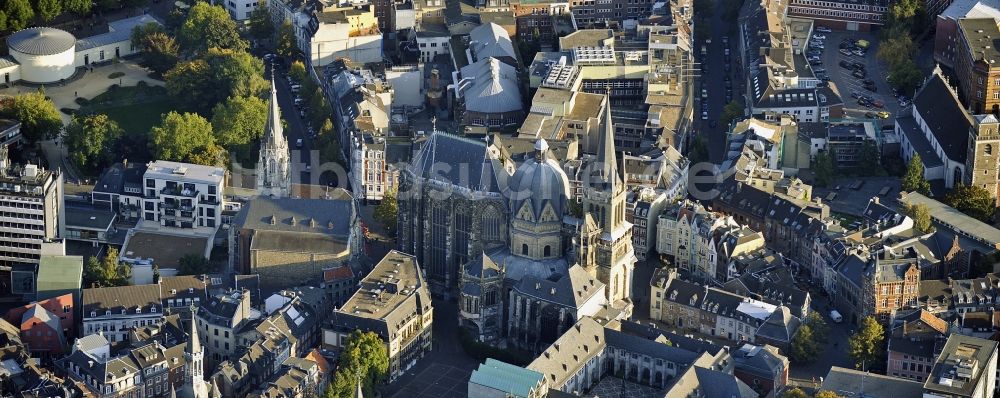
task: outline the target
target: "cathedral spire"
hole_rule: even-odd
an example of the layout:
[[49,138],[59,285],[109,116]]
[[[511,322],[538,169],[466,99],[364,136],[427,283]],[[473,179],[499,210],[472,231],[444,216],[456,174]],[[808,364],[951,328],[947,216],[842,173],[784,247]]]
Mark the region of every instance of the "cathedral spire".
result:
[[265,132],[265,139],[267,144],[277,147],[281,145],[279,141],[283,139],[283,129],[281,123],[281,116],[280,109],[278,104],[276,86],[272,76],[270,94],[268,106],[269,107],[266,127]]
[[610,96],[610,91],[606,96],[604,111],[604,125],[600,132],[599,145],[597,155],[597,161],[599,164],[602,182],[610,191],[614,192],[622,183],[618,171],[614,140],[614,128],[611,115]]
[[288,197],[291,190],[291,172],[290,155],[287,140],[283,134],[283,130],[281,122],[281,114],[278,102],[275,82],[272,78],[270,97],[268,105],[268,112],[263,139],[260,149],[256,173],[256,189],[260,195],[274,197]]

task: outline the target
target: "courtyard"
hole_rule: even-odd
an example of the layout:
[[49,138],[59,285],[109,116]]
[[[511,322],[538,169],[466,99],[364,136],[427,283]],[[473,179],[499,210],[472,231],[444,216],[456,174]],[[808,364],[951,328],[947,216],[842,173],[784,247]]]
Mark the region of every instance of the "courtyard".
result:
[[651,387],[638,384],[614,377],[605,377],[595,386],[591,389],[590,393],[585,395],[586,398],[639,398],[657,396],[661,396],[666,392]]

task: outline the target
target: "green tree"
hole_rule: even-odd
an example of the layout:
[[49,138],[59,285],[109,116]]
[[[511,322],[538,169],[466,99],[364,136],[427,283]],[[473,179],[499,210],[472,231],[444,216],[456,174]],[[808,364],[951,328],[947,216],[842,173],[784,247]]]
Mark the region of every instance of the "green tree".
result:
[[121,0],[95,0],[96,5],[101,9],[106,11],[110,11],[122,8],[121,7]]
[[135,9],[136,8],[140,8],[144,7],[148,4],[149,0],[123,0],[123,5],[126,7]]
[[698,136],[693,140],[691,148],[688,155],[691,164],[696,164],[702,162],[706,162],[710,160],[709,151],[705,140],[702,136]]
[[249,21],[249,31],[250,35],[259,40],[271,38],[275,31],[271,16],[265,3],[261,2],[259,6],[252,12]]
[[727,126],[733,121],[745,117],[745,111],[743,105],[739,101],[734,99],[734,100],[725,105],[721,118],[722,123]]
[[909,35],[904,32],[897,30],[895,35],[889,37],[881,42],[876,56],[892,68],[904,60],[910,58],[915,51],[915,47]]
[[37,0],[36,7],[36,12],[41,21],[47,23],[62,13],[62,10],[60,0]]
[[324,137],[328,135],[333,132],[334,128],[334,127],[330,119],[326,118],[318,133],[318,136],[323,137]]
[[830,151],[818,153],[814,161],[813,168],[813,172],[815,176],[816,185],[823,187],[827,186],[833,182],[836,176],[836,165],[834,159],[834,155],[831,148]]
[[[382,382],[387,374],[389,365],[388,353],[385,344],[378,335],[372,332],[353,331],[348,338],[340,357],[334,383],[334,387],[340,397],[349,396],[356,384],[356,380],[361,380],[366,396],[371,396],[375,385]],[[343,392],[343,386],[347,386],[347,396]]]
[[814,335],[817,339],[817,341],[824,342],[827,340],[829,333],[829,326],[825,319],[816,311],[811,311],[802,323],[811,327]]
[[395,237],[396,232],[397,214],[398,210],[396,197],[397,193],[394,188],[385,192],[382,200],[375,210],[374,215],[375,219],[380,222],[388,233],[390,237]]
[[814,398],[842,398],[841,396],[834,392],[829,390],[820,390],[814,394]]
[[228,99],[220,103],[213,109],[211,122],[217,143],[227,149],[232,150],[237,147],[244,146],[259,139],[263,134],[268,112],[267,103],[258,97],[229,97]]
[[179,57],[179,47],[175,40],[169,35],[165,31],[162,26],[156,23],[151,23],[134,28],[131,37],[132,45],[141,50],[143,54],[143,58],[142,65],[154,71],[157,75],[162,75],[171,69],[177,64]]
[[920,204],[910,205],[904,204],[902,209],[904,213],[914,221],[914,228],[923,233],[928,233],[932,231],[932,226],[930,210],[926,205]]
[[28,27],[35,15],[31,5],[28,0],[6,0],[4,8],[4,11],[7,17],[7,26],[9,29],[14,31],[21,30]]
[[921,84],[924,78],[922,73],[912,58],[906,58],[890,69],[889,81],[902,92],[908,95],[913,93]]
[[65,127],[65,142],[67,146],[70,159],[79,167],[88,171],[99,171],[115,160],[114,148],[124,133],[123,129],[113,120],[104,114],[90,114],[92,115],[74,116],[70,124]]
[[884,340],[885,338],[883,326],[874,318],[870,316],[863,319],[859,328],[849,339],[849,354],[855,363],[855,367],[862,370],[866,369],[880,361],[884,352]]
[[809,325],[801,325],[797,331],[791,343],[790,358],[797,363],[811,363],[817,358],[821,351],[821,347],[815,334]]
[[131,276],[130,267],[120,264],[118,260],[118,250],[110,245],[102,260],[94,256],[89,257],[85,264],[83,277],[85,286],[89,287],[93,286],[100,287],[123,286],[128,284]]
[[91,10],[92,4],[92,0],[62,0],[62,7],[64,11],[70,12],[78,16],[83,16],[89,14]]
[[210,122],[204,118],[194,113],[179,113],[172,111],[163,116],[160,125],[154,127],[150,130],[149,137],[150,149],[155,159],[213,165],[218,162],[205,162],[206,157],[217,156],[217,150]]
[[295,55],[298,50],[296,43],[296,40],[293,28],[289,22],[286,22],[277,29],[275,48],[277,54],[283,57],[291,57]]
[[196,110],[209,110],[218,102],[219,96],[208,83],[212,78],[208,63],[201,58],[179,63],[164,74],[165,85],[169,94],[177,100],[185,109]]
[[178,275],[202,275],[208,273],[210,269],[208,260],[202,256],[197,254],[188,254],[181,257],[178,261]]
[[7,30],[8,26],[8,18],[6,13],[4,10],[0,10],[0,31],[2,31]]
[[863,144],[858,154],[858,165],[857,170],[860,174],[868,176],[875,176],[886,175],[885,171],[881,166],[879,149],[875,143],[870,140],[866,140]]
[[996,201],[988,190],[979,186],[971,185],[967,186],[960,183],[944,197],[944,203],[968,215],[981,221],[990,223],[996,210]]
[[184,50],[189,53],[202,53],[212,48],[232,49],[238,51],[244,51],[248,48],[248,44],[240,38],[237,25],[227,12],[221,6],[213,5],[203,2],[198,2],[190,8],[186,19],[177,32],[178,40]]
[[787,389],[782,393],[781,398],[809,398],[809,395],[799,388],[798,387],[794,387],[790,389]]
[[258,96],[267,90],[268,84],[263,78],[263,62],[245,52],[212,48],[200,58],[180,63],[164,75],[168,92],[188,109],[207,115],[219,103],[229,97]]
[[10,107],[4,110],[5,115],[21,122],[22,137],[30,143],[34,143],[38,141],[57,138],[62,127],[62,121],[58,111],[52,101],[46,97],[43,91],[39,91],[23,93],[15,97]]
[[929,196],[930,194],[930,185],[924,176],[924,169],[922,160],[919,154],[915,154],[909,161],[906,172],[902,179],[901,186],[901,190],[905,192],[917,192]]
[[300,61],[293,61],[289,67],[288,76],[300,84],[304,82],[308,78],[304,64]]
[[311,120],[311,125],[314,129],[318,130],[322,127],[324,122],[331,113],[326,97],[321,88],[316,87],[309,99],[310,114]]

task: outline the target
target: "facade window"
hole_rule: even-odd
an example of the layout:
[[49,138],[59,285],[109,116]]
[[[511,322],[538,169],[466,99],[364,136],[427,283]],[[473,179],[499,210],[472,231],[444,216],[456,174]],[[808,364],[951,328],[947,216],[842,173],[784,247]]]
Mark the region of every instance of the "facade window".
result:
[[527,255],[528,251],[528,245],[526,244],[522,244],[522,255]]

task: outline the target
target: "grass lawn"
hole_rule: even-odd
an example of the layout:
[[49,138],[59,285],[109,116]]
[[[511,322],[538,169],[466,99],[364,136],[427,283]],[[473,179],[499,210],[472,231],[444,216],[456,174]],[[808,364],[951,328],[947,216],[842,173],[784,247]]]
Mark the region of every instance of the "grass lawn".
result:
[[145,135],[150,129],[161,120],[161,115],[175,109],[170,98],[163,98],[149,102],[136,104],[129,104],[105,109],[100,111],[108,115],[108,117],[114,120],[130,135]]
[[128,86],[126,87],[119,87],[98,95],[81,107],[80,113],[104,113],[117,122],[125,130],[128,135],[145,135],[153,125],[159,123],[162,114],[177,109],[163,87],[151,86]]

